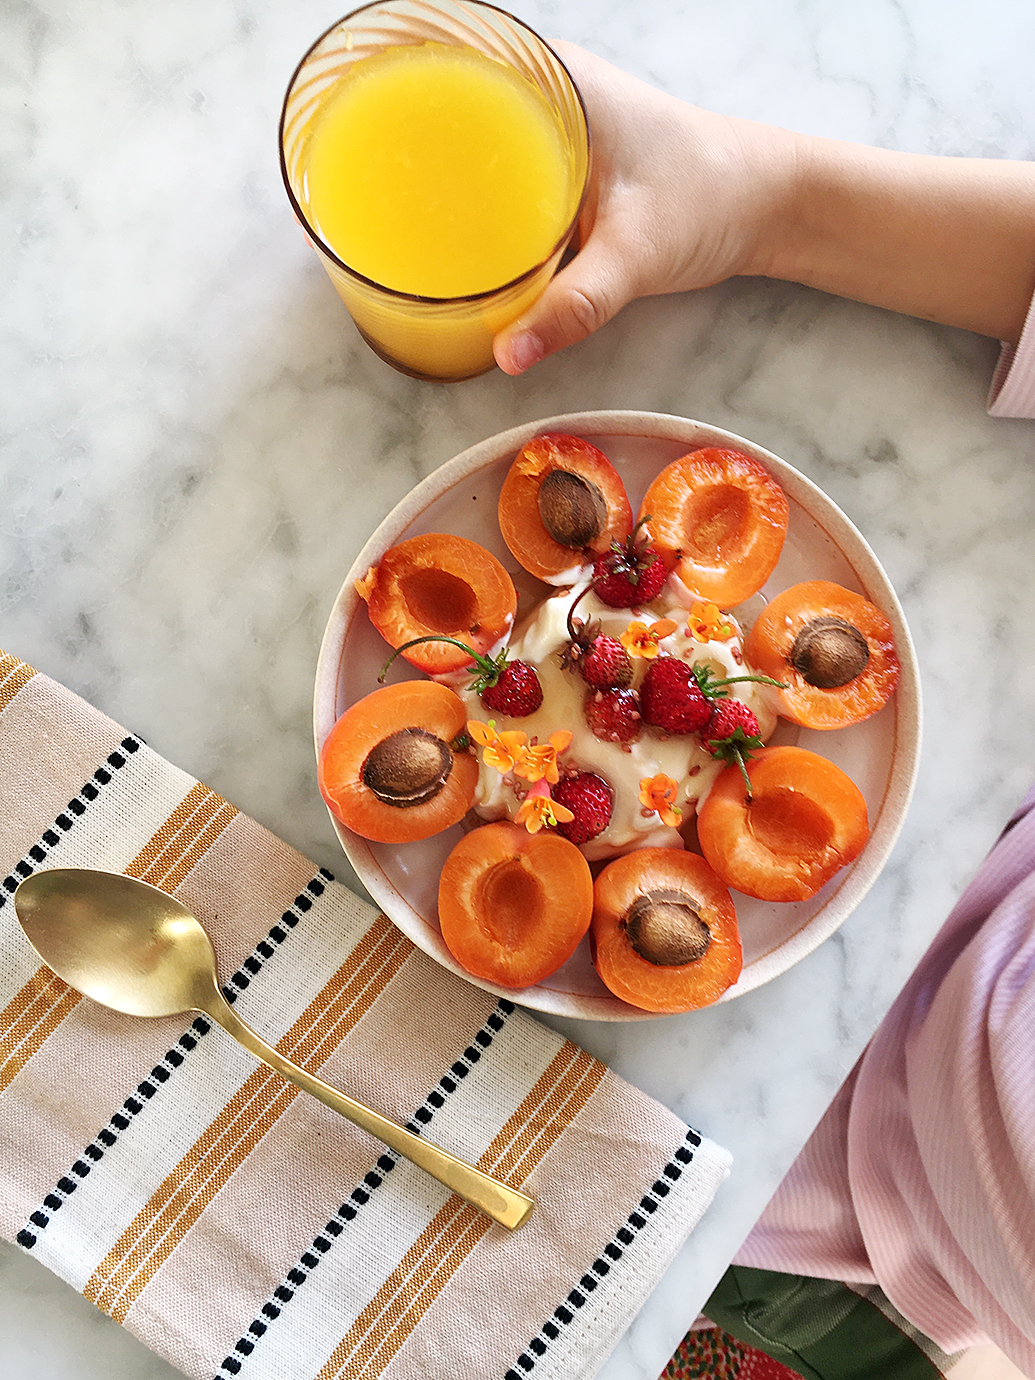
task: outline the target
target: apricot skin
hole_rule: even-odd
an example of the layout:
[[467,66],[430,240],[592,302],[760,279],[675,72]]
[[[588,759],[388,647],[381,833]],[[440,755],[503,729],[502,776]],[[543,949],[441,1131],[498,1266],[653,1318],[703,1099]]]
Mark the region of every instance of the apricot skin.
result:
[[588,863],[575,845],[553,833],[529,834],[523,827],[503,821],[484,825],[465,835],[452,850],[442,870],[438,895],[439,918],[444,941],[455,958],[472,975],[502,987],[520,989],[542,981],[568,960],[588,929],[593,909],[593,885]]
[[462,700],[449,688],[431,681],[408,681],[384,687],[358,701],[337,720],[320,753],[317,781],[323,798],[337,819],[358,834],[373,841],[401,843],[424,839],[459,822],[471,806],[478,780],[478,763],[474,756],[466,752],[454,753],[450,771],[441,790],[424,804],[402,807],[382,802],[363,781],[363,768],[372,750],[386,738],[404,728],[421,728],[450,745],[466,727],[466,709]]
[[[594,885],[594,911],[591,931],[595,966],[602,981],[614,995],[640,1009],[658,1013],[675,1013],[703,1007],[716,1001],[737,979],[742,969],[742,951],[734,904],[725,886],[702,856],[677,849],[646,848],[637,850],[613,860],[599,874]],[[704,956],[684,965],[660,966],[650,963],[633,948],[622,922],[640,895],[665,888],[684,892],[698,902],[696,909],[709,929],[710,943]]]
[[729,887],[764,901],[789,902],[809,899],[861,852],[869,837],[866,802],[855,783],[829,760],[799,747],[784,746],[758,749],[746,766],[753,794],[749,803],[740,770],[731,766],[718,777],[698,815],[698,838],[705,858]]

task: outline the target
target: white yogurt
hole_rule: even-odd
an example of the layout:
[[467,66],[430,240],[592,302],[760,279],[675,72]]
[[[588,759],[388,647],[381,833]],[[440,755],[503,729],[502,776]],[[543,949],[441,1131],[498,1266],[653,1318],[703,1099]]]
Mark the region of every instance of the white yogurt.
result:
[[[499,731],[518,730],[543,743],[555,731],[569,729],[574,739],[561,758],[561,769],[594,772],[609,782],[615,800],[609,826],[581,849],[591,861],[645,846],[683,846],[678,831],[662,825],[656,812],[646,813],[639,800],[639,780],[663,773],[678,782],[677,805],[688,814],[725,766],[711,757],[694,735],[667,735],[645,725],[635,743],[623,744],[598,740],[584,721],[583,704],[591,690],[578,672],[561,668],[560,657],[568,642],[567,613],[585,584],[546,598],[514,632],[509,655],[535,665],[544,691],[541,709],[524,718],[513,718],[487,710],[473,691],[458,690],[468,706],[468,718],[493,721]],[[579,602],[574,618],[599,623],[602,632],[617,638],[634,619],[650,625],[665,617],[678,623],[677,631],[661,640],[662,651],[694,664],[708,663],[717,678],[746,674],[739,635],[726,642],[697,642],[688,631],[685,599],[667,585],[657,600],[643,609],[611,609],[590,592]],[[500,773],[482,761],[474,808],[484,819],[514,818],[529,783]],[[730,694],[744,702],[757,715],[763,740],[773,732],[777,719],[763,686],[747,682],[730,687]],[[633,688],[639,688],[650,662],[633,658]]]

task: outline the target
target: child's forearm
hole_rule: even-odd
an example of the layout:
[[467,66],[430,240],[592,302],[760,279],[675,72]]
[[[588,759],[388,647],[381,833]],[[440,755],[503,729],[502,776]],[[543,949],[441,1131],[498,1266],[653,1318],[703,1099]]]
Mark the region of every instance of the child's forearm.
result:
[[783,211],[769,226],[751,271],[799,283],[863,302],[1016,343],[1035,288],[1035,163],[914,155],[802,135],[795,139],[795,171]]

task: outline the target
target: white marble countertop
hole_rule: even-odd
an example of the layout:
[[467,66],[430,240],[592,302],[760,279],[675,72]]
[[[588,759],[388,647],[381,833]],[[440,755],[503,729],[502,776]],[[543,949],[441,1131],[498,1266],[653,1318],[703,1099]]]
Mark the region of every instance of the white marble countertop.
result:
[[[985,416],[995,343],[779,284],[742,280],[698,294],[636,303],[598,336],[515,381],[497,373],[454,387],[416,383],[393,372],[364,348],[292,219],[280,184],[275,135],[280,98],[297,56],[340,12],[330,0],[103,0],[72,6],[45,1],[3,7],[2,238],[6,270],[0,342],[3,454],[0,476],[0,644],[70,686],[337,875],[348,874],[315,786],[310,721],[312,677],[325,616],[361,540],[420,477],[483,436],[537,417],[608,406],[698,417],[754,439],[805,472],[839,503],[867,537],[899,592],[918,647],[925,699],[925,747],[914,805],[889,867],[845,927],[793,971],[739,1001],[701,1013],[630,1025],[567,1024],[565,1031],[734,1152],[733,1176],[603,1371],[604,1380],[654,1380],[1027,782],[1035,759],[1032,538],[1035,527],[1035,424]],[[1035,111],[1031,73],[1035,12],[1027,1],[876,0],[862,7],[825,0],[646,0],[618,6],[583,0],[521,0],[512,8],[543,33],[580,42],[667,90],[720,110],[816,132],[923,152],[1031,158]],[[0,1376],[124,1380],[174,1375],[169,1367],[14,1247],[0,1249]]]

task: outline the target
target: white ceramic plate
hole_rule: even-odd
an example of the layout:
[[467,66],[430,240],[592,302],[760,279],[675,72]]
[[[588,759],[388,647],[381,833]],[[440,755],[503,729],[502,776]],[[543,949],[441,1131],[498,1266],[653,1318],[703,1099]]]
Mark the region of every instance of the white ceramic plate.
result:
[[[812,482],[770,452],[726,431],[687,419],[629,410],[562,415],[526,424],[481,442],[443,465],[419,485],[380,523],[349,571],[331,613],[321,647],[314,696],[314,725],[317,756],[338,715],[375,688],[387,646],[371,625],[353,584],[391,547],[408,536],[447,530],[470,538],[492,551],[512,574],[520,595],[519,616],[547,590],[520,569],[501,538],[496,517],[499,488],[517,451],[539,432],[558,431],[584,436],[605,453],[623,477],[635,513],[650,480],[667,464],[698,445],[730,445],[757,457],[783,485],[790,507],[788,534],[778,566],[762,591],[770,596],[805,579],[828,579],[860,592],[884,611],[893,625],[902,670],[898,690],[887,708],[863,723],[834,733],[799,729],[781,722],[775,742],[796,742],[832,760],[854,780],[866,797],[872,832],[863,853],[808,902],[773,904],[734,894],[744,950],[743,974],[721,1000],[736,998],[781,974],[831,935],[859,903],[885,864],[905,817],[918,765],[921,717],[919,682],[914,650],[898,600],[880,564],[856,528]],[[594,972],[586,940],[567,964],[543,982],[517,992],[473,979],[459,966],[442,941],[437,918],[437,884],[443,861],[461,834],[460,826],[415,844],[393,845],[368,842],[331,818],[343,847],[368,892],[415,944],[452,971],[528,1007],[562,1015],[601,1020],[645,1019],[649,1016],[611,995]]]

